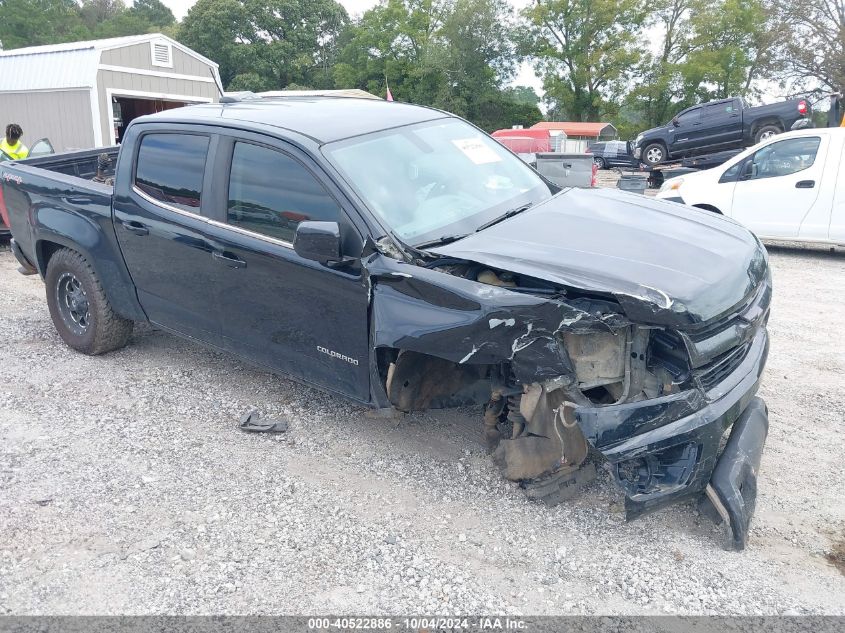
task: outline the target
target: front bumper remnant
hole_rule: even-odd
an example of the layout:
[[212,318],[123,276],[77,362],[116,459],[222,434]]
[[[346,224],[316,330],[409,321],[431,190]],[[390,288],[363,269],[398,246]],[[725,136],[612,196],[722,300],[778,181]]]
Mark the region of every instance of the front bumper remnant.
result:
[[[755,396],[768,353],[768,337],[765,329],[759,329],[743,361],[729,377],[708,392],[692,390],[646,401],[600,407],[578,407],[575,412],[576,420],[589,443],[609,461],[616,479],[626,494],[625,506],[627,518],[631,519],[680,501],[699,497],[711,482],[728,514],[736,549],[744,547],[756,493],[756,476],[768,426],[764,402]],[[733,429],[725,449],[719,454],[723,436],[732,425]]]
[[754,398],[734,425],[729,439],[711,477],[711,485],[728,516],[729,525],[732,535],[732,544],[734,549],[741,550],[745,547],[751,519],[755,508],[757,488],[757,476],[768,431],[768,418],[766,405],[761,398]]

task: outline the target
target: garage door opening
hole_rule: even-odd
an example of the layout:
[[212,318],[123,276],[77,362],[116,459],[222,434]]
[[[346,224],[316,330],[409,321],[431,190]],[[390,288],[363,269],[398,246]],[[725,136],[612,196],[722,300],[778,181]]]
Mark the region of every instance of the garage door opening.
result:
[[117,143],[122,142],[124,132],[131,121],[138,117],[188,105],[189,102],[155,98],[128,97],[112,96],[112,103],[114,135]]

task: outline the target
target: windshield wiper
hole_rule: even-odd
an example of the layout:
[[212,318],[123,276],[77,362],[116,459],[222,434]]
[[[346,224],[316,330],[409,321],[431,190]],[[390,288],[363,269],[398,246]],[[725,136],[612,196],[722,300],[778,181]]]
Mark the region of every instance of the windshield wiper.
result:
[[533,203],[529,203],[518,207],[514,208],[495,218],[479,226],[475,232],[481,231],[518,214],[530,208]]
[[422,249],[449,244],[467,236],[465,235],[448,235],[450,236],[445,236],[417,244],[414,247],[418,249]]

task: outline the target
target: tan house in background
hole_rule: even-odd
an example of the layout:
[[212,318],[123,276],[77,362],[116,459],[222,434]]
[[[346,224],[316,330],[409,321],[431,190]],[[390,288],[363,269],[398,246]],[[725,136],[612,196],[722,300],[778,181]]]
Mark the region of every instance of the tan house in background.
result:
[[221,91],[217,64],[163,34],[143,35],[0,51],[0,118],[3,124],[16,121],[23,127],[25,141],[30,144],[41,138],[49,138],[57,151],[108,146],[119,142],[128,123],[135,117],[192,103],[217,102]]

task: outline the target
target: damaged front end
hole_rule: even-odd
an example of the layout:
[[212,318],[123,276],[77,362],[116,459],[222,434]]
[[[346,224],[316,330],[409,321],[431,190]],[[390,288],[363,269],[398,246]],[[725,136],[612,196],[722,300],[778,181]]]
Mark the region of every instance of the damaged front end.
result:
[[[731,527],[734,547],[743,548],[754,503],[756,476],[767,428],[765,406],[755,396],[769,347],[765,328],[772,291],[765,263],[757,266],[743,301],[709,320],[681,319],[661,292],[653,289],[639,296],[577,288],[536,276],[496,268],[465,258],[440,255],[404,263],[375,249],[364,262],[370,279],[374,383],[383,389],[373,397],[402,411],[484,404],[483,437],[504,477],[521,483],[530,496],[553,504],[573,495],[595,472],[588,458],[591,449],[602,456],[625,495],[628,519],[682,500],[707,495],[719,516]],[[734,428],[724,450],[722,442],[730,428]]]

